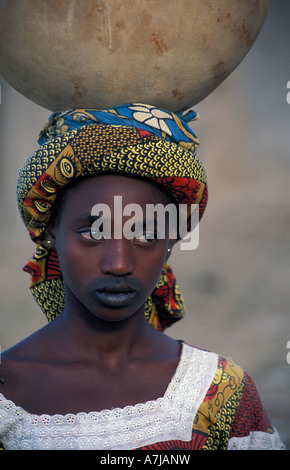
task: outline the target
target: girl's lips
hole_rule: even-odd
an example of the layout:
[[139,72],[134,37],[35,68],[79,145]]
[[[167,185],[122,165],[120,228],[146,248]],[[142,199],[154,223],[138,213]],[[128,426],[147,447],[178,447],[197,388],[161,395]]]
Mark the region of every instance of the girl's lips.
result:
[[107,307],[117,308],[126,306],[136,295],[142,291],[142,286],[138,280],[132,279],[129,281],[121,278],[119,279],[98,279],[95,285],[94,289],[94,293],[97,298],[101,304]]
[[123,290],[119,291],[113,290],[97,290],[96,289],[95,294],[102,304],[107,306],[114,307],[121,307],[125,306],[135,297],[136,293],[135,291],[127,291]]

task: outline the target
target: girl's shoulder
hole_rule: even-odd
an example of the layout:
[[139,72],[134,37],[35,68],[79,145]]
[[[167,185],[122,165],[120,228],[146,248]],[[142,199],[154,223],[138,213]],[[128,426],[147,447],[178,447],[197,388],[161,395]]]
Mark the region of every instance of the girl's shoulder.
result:
[[23,390],[24,384],[28,384],[32,381],[32,376],[36,373],[40,366],[45,363],[45,359],[49,353],[49,347],[48,343],[45,339],[46,335],[46,327],[44,327],[24,339],[18,343],[10,347],[1,353],[0,370],[0,393],[2,393],[9,397],[11,396],[17,400],[18,396],[21,392]]

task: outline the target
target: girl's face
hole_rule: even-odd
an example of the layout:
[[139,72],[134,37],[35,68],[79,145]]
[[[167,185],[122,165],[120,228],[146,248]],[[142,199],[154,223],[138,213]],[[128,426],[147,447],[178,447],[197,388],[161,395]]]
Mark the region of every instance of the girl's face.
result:
[[[162,238],[157,238],[156,222],[150,231],[146,233],[146,213],[148,204],[161,204],[165,206],[169,203],[169,198],[156,186],[145,181],[118,175],[103,175],[84,180],[74,186],[62,201],[61,210],[56,222],[51,230],[59,260],[66,291],[66,303],[69,307],[76,306],[78,310],[84,309],[99,319],[111,322],[125,320],[138,311],[144,311],[145,302],[154,289],[158,281],[171,243],[166,229]],[[128,204],[136,204],[138,214],[130,211]],[[101,207],[103,211],[98,213],[98,209]],[[124,206],[128,212],[124,215]],[[103,206],[94,206],[101,203]]]

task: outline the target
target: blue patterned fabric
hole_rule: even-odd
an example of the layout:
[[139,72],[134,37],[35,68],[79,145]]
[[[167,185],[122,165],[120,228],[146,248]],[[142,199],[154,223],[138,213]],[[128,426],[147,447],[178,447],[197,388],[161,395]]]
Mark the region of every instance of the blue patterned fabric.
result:
[[166,140],[176,143],[186,149],[191,151],[195,154],[199,144],[198,139],[188,123],[198,117],[196,111],[190,111],[186,114],[175,114],[168,111],[144,104],[129,104],[105,110],[85,109],[76,109],[56,112],[51,115],[46,125],[41,132],[39,138],[39,144],[41,145],[48,140],[54,138],[59,135],[73,130],[86,125],[98,123],[113,125],[136,127],[152,133]]

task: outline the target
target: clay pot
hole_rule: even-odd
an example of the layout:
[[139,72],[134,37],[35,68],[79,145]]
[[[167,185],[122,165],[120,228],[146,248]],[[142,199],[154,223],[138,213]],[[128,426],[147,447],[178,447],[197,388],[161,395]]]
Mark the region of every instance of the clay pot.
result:
[[252,46],[264,22],[270,0],[80,0],[0,0],[0,72],[5,80],[19,92],[36,103],[51,110],[66,109],[74,107],[91,107],[104,108],[131,102],[141,102],[176,111],[194,106],[214,90],[237,66]]

